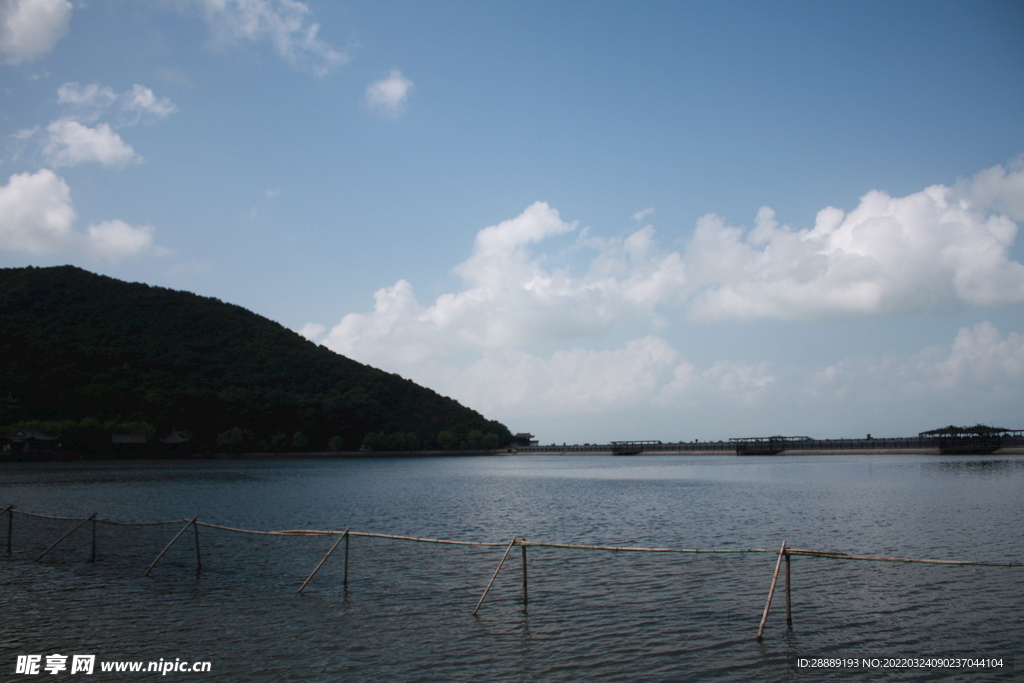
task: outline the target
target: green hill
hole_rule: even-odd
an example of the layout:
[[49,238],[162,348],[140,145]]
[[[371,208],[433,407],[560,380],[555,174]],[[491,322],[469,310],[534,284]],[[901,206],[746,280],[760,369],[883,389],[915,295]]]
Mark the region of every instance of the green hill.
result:
[[69,266],[46,268],[0,269],[0,391],[14,399],[5,403],[1,429],[19,425],[61,431],[66,447],[97,448],[109,443],[112,430],[163,436],[173,427],[191,432],[193,449],[231,451],[357,450],[364,444],[383,449],[486,448],[508,444],[511,434],[503,425],[411,381],[353,361],[305,339],[278,324],[235,305],[185,292],[120,281]]

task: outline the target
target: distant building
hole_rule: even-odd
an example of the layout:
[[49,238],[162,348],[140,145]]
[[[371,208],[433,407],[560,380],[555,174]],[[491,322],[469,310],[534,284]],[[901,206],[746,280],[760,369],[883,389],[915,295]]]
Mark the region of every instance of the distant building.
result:
[[166,437],[158,439],[163,444],[162,449],[165,454],[180,456],[186,455],[191,453],[191,448],[189,445],[190,438],[186,436],[182,436],[175,427],[171,431]]
[[535,440],[534,435],[529,433],[518,433],[513,436],[513,444],[517,446],[535,446],[539,445],[539,441]]
[[174,427],[166,438],[161,438],[160,441],[166,444],[172,445],[186,443],[190,440],[189,439],[180,435]]
[[60,435],[48,435],[35,428],[21,428],[9,434],[3,435],[0,440],[3,444],[2,449],[4,453],[20,452],[24,453],[53,450],[58,446]]

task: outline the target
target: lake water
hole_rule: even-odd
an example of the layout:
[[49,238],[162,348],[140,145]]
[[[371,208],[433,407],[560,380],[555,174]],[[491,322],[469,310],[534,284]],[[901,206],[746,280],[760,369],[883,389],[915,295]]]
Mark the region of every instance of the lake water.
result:
[[[692,555],[528,548],[529,602],[524,612],[520,549],[514,549],[476,618],[473,609],[505,550],[500,547],[448,546],[359,537],[351,538],[348,591],[343,588],[344,558],[340,547],[300,596],[296,589],[332,544],[333,538],[247,536],[200,527],[202,571],[197,579],[192,530],[166,554],[147,579],[143,570],[183,524],[142,527],[97,526],[97,563],[89,562],[91,535],[87,524],[37,563],[32,560],[74,523],[14,515],[12,554],[0,550],[0,680],[33,680],[14,673],[18,654],[96,654],[99,661],[180,659],[211,662],[211,673],[168,673],[166,680],[281,681],[564,681],[1013,680],[1024,649],[1024,567],[948,566],[791,558],[793,630],[787,629],[781,580],[762,641],[755,641],[777,554]],[[506,544],[514,536],[555,543],[715,549],[789,547],[871,555],[1004,562],[1024,562],[1024,456],[845,455],[841,456],[520,456],[495,457],[263,461],[229,460],[111,463],[0,464],[0,503],[31,512],[141,522],[188,518],[248,529],[334,529]],[[819,671],[797,666],[800,658],[954,657],[965,655],[1003,658],[1003,671]],[[99,674],[95,680],[147,680],[156,674]],[[0,537],[5,543],[7,516],[2,515]]]

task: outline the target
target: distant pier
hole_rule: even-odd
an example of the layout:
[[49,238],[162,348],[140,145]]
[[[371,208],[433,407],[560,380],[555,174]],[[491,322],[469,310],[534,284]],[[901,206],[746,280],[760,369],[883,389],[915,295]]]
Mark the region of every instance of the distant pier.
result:
[[920,435],[916,437],[844,439],[816,439],[806,436],[780,436],[732,438],[726,441],[665,442],[654,440],[615,441],[604,444],[577,444],[521,446],[517,448],[519,453],[563,453],[628,455],[651,454],[725,454],[748,455],[872,453],[970,454],[977,455],[997,453],[1010,454],[1024,454],[1024,430],[1008,430],[998,435]]

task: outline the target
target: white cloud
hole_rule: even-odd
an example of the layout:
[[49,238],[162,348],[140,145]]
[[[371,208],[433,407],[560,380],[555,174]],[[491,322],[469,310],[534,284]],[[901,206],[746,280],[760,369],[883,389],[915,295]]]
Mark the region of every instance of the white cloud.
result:
[[73,108],[75,120],[92,122],[110,108],[116,107],[120,115],[122,125],[134,125],[140,122],[143,118],[162,119],[177,111],[177,107],[168,97],[158,98],[150,88],[135,83],[130,90],[117,94],[112,88],[94,83],[83,86],[75,81],[62,84],[58,90],[58,103]]
[[313,323],[306,323],[297,333],[311,341],[315,341],[324,335],[323,334],[328,330],[324,325]]
[[[808,433],[813,436],[852,436],[870,431],[880,434],[903,435],[949,423],[1000,422],[1019,420],[1019,406],[1024,404],[1024,336],[1017,332],[1002,334],[989,322],[960,330],[951,342],[904,356],[849,357],[826,367],[779,366],[770,362],[713,361],[701,368],[688,360],[666,339],[652,335],[636,338],[612,349],[573,348],[544,354],[516,349],[487,350],[465,367],[448,358],[388,367],[509,425],[547,425],[548,431],[560,431],[559,418],[590,416],[576,436],[581,442],[617,438],[656,429],[648,438],[721,438],[769,433]],[[315,338],[323,332],[309,328]]]
[[120,220],[115,219],[88,226],[83,250],[88,254],[112,261],[116,261],[152,250],[158,253],[164,253],[163,249],[155,248],[153,244],[153,238],[155,231],[151,226],[132,226]]
[[903,414],[948,414],[932,426],[937,427],[952,423],[965,424],[998,420],[1000,415],[1009,415],[1011,420],[1020,420],[1020,405],[1024,404],[1024,336],[1014,330],[1004,335],[990,322],[981,322],[969,328],[961,328],[949,346],[928,347],[906,358],[891,355],[880,357],[851,357],[814,372],[804,384],[804,400],[825,406],[843,406],[848,410],[859,411],[867,407],[881,414],[895,410]]
[[95,162],[105,166],[121,167],[143,161],[126,142],[105,123],[100,124],[93,128],[69,118],[61,118],[51,123],[47,128],[48,138],[42,153],[53,166],[72,166],[89,162]]
[[0,50],[7,64],[18,64],[36,59],[50,52],[61,38],[67,33],[72,11],[72,4],[67,0],[4,0],[0,5]]
[[489,351],[465,369],[430,367],[424,369],[421,376],[433,382],[431,386],[487,413],[519,415],[570,414],[593,414],[641,409],[678,409],[706,405],[751,406],[760,404],[776,387],[776,378],[771,364],[719,361],[702,370],[686,360],[666,339],[652,334],[628,341],[618,348],[597,350],[576,347],[544,356],[521,350]]
[[106,221],[87,227],[84,233],[73,230],[77,216],[71,201],[70,189],[64,180],[47,168],[32,174],[26,173],[12,175],[6,186],[0,186],[0,249],[7,251],[21,251],[33,254],[76,253],[113,261],[148,252],[159,253],[160,249],[153,244],[153,228],[146,226],[132,226],[120,220]]
[[84,110],[102,110],[117,102],[118,96],[109,86],[100,86],[96,83],[82,86],[76,82],[69,82],[61,85],[58,89],[58,104],[67,105]]
[[488,350],[464,369],[448,362],[427,362],[403,367],[403,374],[507,424],[527,425],[531,431],[547,430],[565,434],[561,421],[588,415],[578,434],[564,438],[591,442],[647,433],[646,438],[722,438],[770,433],[807,433],[813,436],[852,436],[870,431],[895,436],[944,425],[983,422],[1014,423],[1024,402],[1024,336],[1014,331],[1003,335],[989,322],[960,330],[949,345],[926,348],[909,356],[850,357],[826,367],[778,366],[769,362],[715,361],[701,368],[690,362],[667,340],[653,335],[633,339],[616,348],[604,350],[577,348],[542,355],[521,350]]
[[647,208],[640,211],[638,211],[632,215],[633,220],[638,222],[642,220],[646,217],[655,213],[655,208]]
[[[422,305],[405,279],[376,293],[373,313],[350,313],[323,338],[331,348],[364,361],[388,366],[393,362],[412,363],[462,350],[477,351],[599,336],[624,325],[660,325],[663,311],[679,310],[696,319],[810,319],[881,316],[961,305],[998,305],[1024,302],[1024,265],[1009,257],[1018,227],[1007,215],[987,213],[987,205],[1014,206],[1024,192],[1024,169],[1008,171],[996,166],[953,188],[937,185],[900,199],[873,190],[849,213],[830,207],[819,212],[814,228],[799,230],[777,224],[772,209],[762,208],[752,231],[730,226],[713,214],[702,218],[684,251],[665,251],[658,247],[653,226],[647,226],[619,238],[597,238],[582,230],[570,251],[592,254],[583,272],[548,265],[561,257],[547,246],[552,238],[575,231],[576,224],[563,221],[555,208],[538,201],[519,216],[479,231],[470,257],[453,269],[465,285],[458,291],[441,295],[430,305]],[[985,206],[965,198],[971,192],[985,195]]]
[[574,231],[577,224],[562,221],[557,211],[544,202],[536,202],[517,217],[479,231],[471,257],[453,269],[466,283],[462,291],[440,295],[430,307],[419,304],[411,284],[404,280],[375,293],[375,312],[347,314],[328,334],[323,342],[342,353],[370,362],[387,365],[394,361],[409,363],[466,349],[474,350],[513,347],[531,343],[601,335],[624,321],[653,319],[653,307],[681,286],[683,275],[679,254],[664,254],[653,244],[653,228],[644,228],[622,239],[586,240],[600,250],[587,273],[579,278],[564,269],[547,269],[531,255],[528,246]]
[[[1009,171],[998,165],[952,187],[937,185],[899,199],[877,190],[864,195],[858,207],[847,214],[831,206],[819,212],[814,228],[799,230],[777,224],[773,210],[763,207],[751,231],[728,226],[719,216],[702,217],[686,252],[690,294],[689,313],[698,319],[741,319],[764,318],[797,319],[886,315],[958,305],[998,305],[1024,302],[1024,265],[1009,256],[1018,229],[1012,218],[1024,215],[1024,169]],[[989,213],[992,208],[1007,213]]]
[[[356,360],[397,372],[501,418],[687,409],[705,415],[716,406],[732,416],[744,415],[752,429],[815,414],[826,424],[841,425],[827,406],[854,402],[883,422],[897,419],[876,407],[915,397],[909,405],[957,405],[956,392],[978,385],[975,405],[993,405],[975,378],[984,377],[1006,397],[1022,397],[1020,338],[1015,331],[1003,340],[991,325],[962,331],[952,348],[926,349],[912,358],[850,358],[820,370],[721,360],[700,369],[683,358],[667,339],[650,334],[673,315],[702,319],[817,319],[883,316],[955,306],[1018,304],[1024,301],[1024,266],[1009,255],[1018,229],[1012,218],[1024,193],[1024,168],[999,166],[949,187],[938,185],[899,199],[873,190],[849,213],[831,207],[821,211],[813,228],[800,230],[779,225],[771,209],[761,209],[752,230],[731,227],[718,216],[704,216],[683,250],[662,250],[650,225],[614,238],[595,237],[564,219],[548,204],[538,201],[516,217],[478,231],[471,255],[453,269],[463,286],[422,304],[406,279],[375,292],[372,312],[347,314],[333,329],[310,323],[302,334]],[[615,349],[587,349],[587,342],[636,330],[637,337]],[[556,345],[564,350],[539,354],[540,345]],[[914,411],[899,403],[901,416]]]
[[[43,143],[43,155],[49,165],[56,167],[69,166],[92,162],[111,167],[123,167],[133,163],[139,163],[143,160],[108,122],[89,126],[113,108],[119,126],[133,126],[145,119],[161,119],[177,111],[176,105],[168,98],[159,98],[147,87],[136,84],[129,90],[119,94],[109,87],[94,83],[83,86],[75,82],[68,82],[59,87],[57,93],[58,103],[72,109],[72,114],[53,121],[48,125]],[[31,139],[39,131],[36,127],[19,131],[14,137],[20,141]]]
[[70,189],[64,181],[51,171],[45,169],[33,174],[18,174],[11,176],[7,185],[0,188],[0,244],[6,250],[16,250],[39,254],[66,249],[73,239],[72,226],[77,217],[70,200]]
[[605,350],[575,348],[555,352],[545,357],[522,351],[496,351],[484,353],[481,358],[462,371],[449,368],[424,373],[440,390],[486,413],[528,413],[589,414],[646,405],[671,374],[678,360],[678,353],[663,339],[653,336],[630,340],[621,348]]
[[410,92],[414,86],[412,81],[404,77],[399,69],[392,69],[388,77],[369,84],[366,89],[365,100],[368,107],[388,116],[396,117],[402,113]]
[[1008,164],[1009,170],[1000,164],[982,171],[972,178],[959,180],[953,187],[954,197],[958,196],[966,200],[977,210],[1004,213],[1017,222],[1024,221],[1024,170],[1024,156],[1019,156]]
[[1011,401],[1011,405],[1021,405],[1019,396],[1024,385],[1024,336],[1012,331],[1004,338],[997,328],[989,322],[981,322],[970,328],[961,328],[949,349],[931,348],[924,350],[897,368],[894,374],[902,379],[900,383],[903,394],[918,399],[927,399],[938,393],[954,392],[967,405],[980,402]]
[[319,75],[325,74],[333,68],[345,64],[350,57],[344,52],[335,50],[318,37],[320,25],[309,20],[310,10],[306,4],[295,0],[190,0],[200,7],[209,26],[218,41],[229,42],[241,40],[270,42],[276,52],[292,65],[308,69]]
[[177,111],[176,105],[168,98],[157,98],[151,89],[135,83],[131,90],[122,95],[122,106],[125,111],[132,112],[140,115],[149,115],[159,118],[163,118]]

